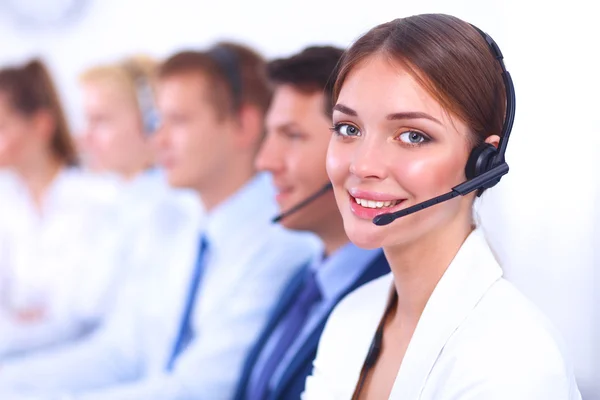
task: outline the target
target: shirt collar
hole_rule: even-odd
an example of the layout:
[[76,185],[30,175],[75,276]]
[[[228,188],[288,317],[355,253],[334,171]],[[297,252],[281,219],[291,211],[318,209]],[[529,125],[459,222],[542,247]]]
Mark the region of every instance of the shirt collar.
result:
[[310,267],[316,274],[316,278],[324,300],[331,300],[338,297],[357,280],[359,276],[363,273],[376,257],[382,254],[382,249],[368,250],[362,249],[350,242],[338,249],[326,258],[321,257],[313,262]]
[[248,229],[257,230],[263,219],[265,228],[271,224],[271,218],[277,214],[277,205],[275,201],[275,190],[267,174],[260,173],[256,175],[235,193],[207,213],[203,231],[206,235],[210,247],[213,248],[220,243],[226,243],[246,234]]

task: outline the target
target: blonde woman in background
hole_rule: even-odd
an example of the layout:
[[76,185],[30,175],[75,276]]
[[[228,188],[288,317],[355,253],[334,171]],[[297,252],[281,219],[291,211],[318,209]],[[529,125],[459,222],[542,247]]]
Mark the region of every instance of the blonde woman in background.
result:
[[96,324],[106,302],[106,287],[112,276],[111,263],[107,261],[112,255],[110,248],[111,223],[115,220],[116,188],[112,182],[94,177],[77,168],[77,154],[61,104],[50,75],[42,61],[34,60],[24,65],[0,69],[0,165],[2,177],[0,181],[0,274],[1,312],[0,323],[0,357],[14,355],[79,337]]
[[119,62],[91,67],[80,76],[86,127],[80,142],[86,165],[93,172],[114,174],[121,180],[123,187],[121,205],[123,229],[137,230],[144,222],[164,213],[165,208],[182,207],[198,212],[197,196],[178,190],[174,190],[169,187],[162,172],[155,167],[155,158],[152,146],[152,136],[158,127],[158,113],[154,104],[154,79],[156,63],[152,58],[144,55],[136,55]]
[[113,172],[127,179],[132,179],[153,164],[153,157],[148,138],[157,129],[158,117],[154,108],[153,87],[155,61],[149,57],[140,55],[129,58],[119,63],[94,66],[83,72],[80,77],[86,126],[80,142],[87,167],[96,172]]

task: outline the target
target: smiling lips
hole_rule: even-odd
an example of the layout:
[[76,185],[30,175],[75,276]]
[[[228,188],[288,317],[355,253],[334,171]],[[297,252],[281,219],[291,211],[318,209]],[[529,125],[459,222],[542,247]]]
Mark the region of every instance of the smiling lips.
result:
[[[378,193],[367,192],[351,190],[349,194],[351,211],[358,217],[362,219],[372,219],[381,214],[394,212],[401,208],[403,203],[407,199],[393,199],[391,196]],[[277,202],[282,206],[286,203],[290,196],[292,189],[288,187],[279,186],[276,198]]]
[[403,203],[407,199],[395,199],[388,195],[378,193],[374,193],[351,190],[349,194],[350,200],[350,207],[353,214],[362,219],[369,219],[371,220],[377,216],[382,214],[394,212],[401,208]]

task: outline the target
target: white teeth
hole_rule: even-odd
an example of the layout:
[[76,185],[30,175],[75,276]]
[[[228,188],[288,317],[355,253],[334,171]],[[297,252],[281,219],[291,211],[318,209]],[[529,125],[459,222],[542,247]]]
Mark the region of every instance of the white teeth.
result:
[[355,201],[360,205],[367,208],[379,208],[395,206],[399,202],[398,200],[388,201],[382,202],[384,201],[376,201],[357,198],[355,198]]

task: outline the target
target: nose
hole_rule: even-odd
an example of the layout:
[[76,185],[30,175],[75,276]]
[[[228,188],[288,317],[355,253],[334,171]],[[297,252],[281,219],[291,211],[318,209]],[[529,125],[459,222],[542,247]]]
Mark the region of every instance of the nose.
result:
[[355,151],[350,166],[350,173],[361,179],[385,179],[387,172],[387,168],[385,162],[385,158],[383,155],[383,143],[379,143],[374,135],[367,135],[356,144]]
[[255,158],[255,168],[260,171],[267,171],[273,173],[283,170],[283,149],[279,146],[275,137],[271,134],[267,134]]

